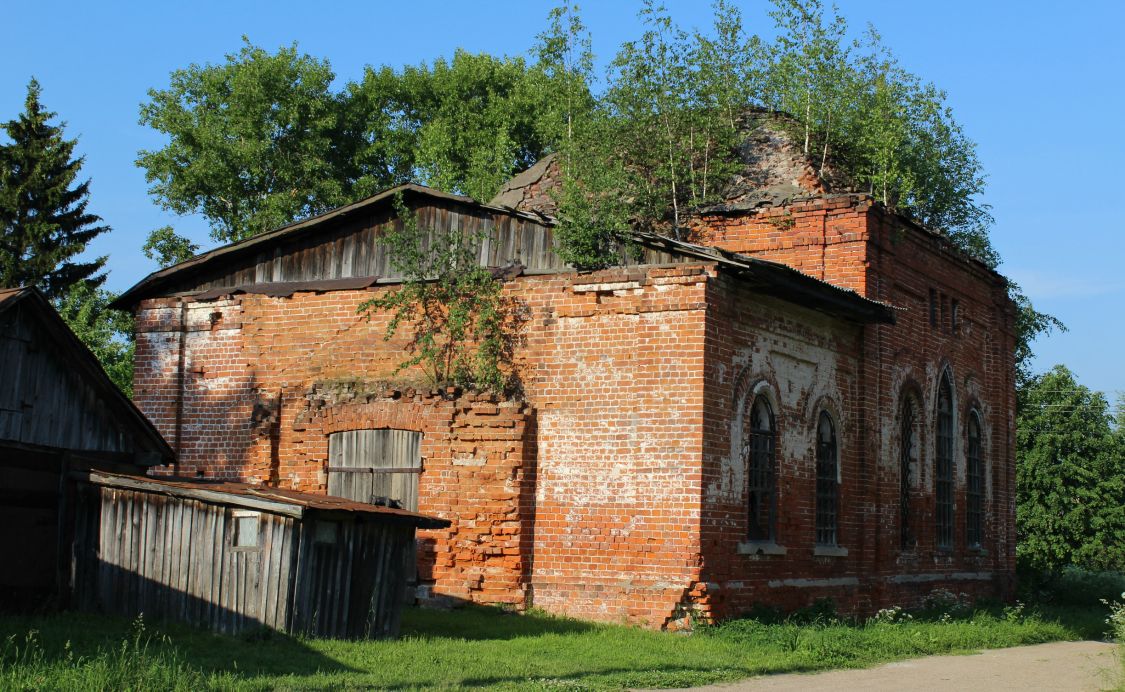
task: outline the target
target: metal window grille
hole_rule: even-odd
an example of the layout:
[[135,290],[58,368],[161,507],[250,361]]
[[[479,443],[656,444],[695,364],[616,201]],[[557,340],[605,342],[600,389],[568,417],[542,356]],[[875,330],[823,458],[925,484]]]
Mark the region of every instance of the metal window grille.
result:
[[833,423],[827,412],[821,412],[818,423],[816,469],[817,473],[816,492],[816,541],[818,545],[833,546],[837,545],[837,529],[839,482],[837,437]]
[[939,392],[937,411],[936,460],[935,478],[936,486],[936,539],[938,548],[951,548],[953,544],[954,525],[953,520],[954,503],[953,494],[953,435],[952,392],[948,379],[943,377]]
[[773,414],[768,402],[763,396],[757,396],[754,401],[751,411],[750,422],[750,438],[748,468],[748,539],[753,540],[774,540],[776,523],[775,446],[775,430]]
[[981,433],[978,415],[974,411],[969,418],[968,426],[966,464],[966,541],[971,546],[978,547],[982,544],[983,522],[983,472],[981,456]]
[[900,484],[900,531],[902,547],[908,549],[914,547],[916,543],[913,531],[911,505],[912,463],[915,453],[915,411],[911,401],[907,399],[903,404],[901,418]]

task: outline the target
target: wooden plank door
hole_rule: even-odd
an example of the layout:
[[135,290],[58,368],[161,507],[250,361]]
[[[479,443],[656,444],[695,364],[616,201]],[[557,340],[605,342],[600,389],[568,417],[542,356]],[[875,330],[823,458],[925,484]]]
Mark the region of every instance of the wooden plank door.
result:
[[[328,494],[363,502],[397,505],[403,509],[418,511],[418,482],[421,471],[420,443],[422,433],[393,429],[362,429],[329,434]],[[417,541],[411,541],[413,549],[407,551],[404,568],[407,578],[405,597],[407,603],[414,603],[417,580]]]
[[418,511],[418,477],[421,471],[420,443],[421,433],[411,431],[388,429],[362,429],[329,434],[328,494],[358,501],[380,504],[397,503],[403,510]]

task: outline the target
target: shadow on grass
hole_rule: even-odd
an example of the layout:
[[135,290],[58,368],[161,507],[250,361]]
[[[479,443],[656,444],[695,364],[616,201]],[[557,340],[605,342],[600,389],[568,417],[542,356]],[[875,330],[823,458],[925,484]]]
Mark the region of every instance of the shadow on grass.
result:
[[31,631],[44,663],[59,664],[76,659],[92,659],[121,650],[123,644],[135,642],[138,637],[154,657],[174,653],[192,667],[207,673],[229,673],[238,676],[261,674],[298,676],[319,673],[346,673],[355,670],[314,650],[300,639],[265,629],[238,635],[224,635],[170,622],[131,620],[115,616],[79,613],[57,613],[37,616],[0,616],[0,645],[8,643],[8,649],[28,646]]
[[601,629],[603,625],[535,611],[520,614],[494,607],[475,605],[465,605],[451,611],[425,608],[408,608],[404,611],[401,633],[403,638],[423,639],[508,640],[554,634],[560,635],[585,633]]
[[771,665],[768,670],[756,670],[752,668],[742,668],[675,665],[663,665],[646,668],[620,666],[594,669],[580,673],[530,679],[524,676],[507,676],[501,675],[462,679],[459,684],[469,688],[526,683],[565,687],[572,685],[583,689],[587,687],[638,688],[683,688],[749,678],[766,677],[782,674],[795,674],[823,672],[823,667],[797,662],[789,664]]

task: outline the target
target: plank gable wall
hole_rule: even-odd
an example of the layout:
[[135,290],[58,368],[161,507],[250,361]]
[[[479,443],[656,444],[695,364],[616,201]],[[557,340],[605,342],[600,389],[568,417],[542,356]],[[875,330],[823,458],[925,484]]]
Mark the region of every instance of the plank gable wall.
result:
[[[401,224],[389,209],[371,211],[356,219],[340,221],[267,243],[253,253],[242,255],[235,253],[228,259],[216,262],[214,267],[200,269],[164,287],[162,294],[188,293],[257,283],[296,282],[368,277],[394,281],[403,277],[393,266],[386,245],[379,240],[389,228]],[[482,266],[497,267],[517,263],[534,273],[570,271],[555,251],[554,226],[531,219],[453,202],[433,202],[416,206],[419,226],[440,233],[459,230],[466,238],[475,238],[478,260]],[[694,260],[651,248],[638,248],[636,252],[622,253],[624,264],[668,264]]]
[[43,327],[27,305],[20,304],[0,315],[0,440],[75,450],[113,452],[134,452],[134,439],[110,413],[112,409],[104,399],[79,373],[68,360],[65,350]]

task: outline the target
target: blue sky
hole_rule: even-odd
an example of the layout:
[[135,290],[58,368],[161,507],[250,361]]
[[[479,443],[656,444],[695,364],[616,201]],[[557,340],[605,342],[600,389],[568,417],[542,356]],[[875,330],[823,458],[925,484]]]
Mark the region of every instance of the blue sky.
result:
[[[1111,394],[1125,394],[1125,369],[1117,351],[1125,341],[1125,271],[1125,231],[1116,184],[1125,153],[1125,59],[1125,3],[1111,0],[1078,3],[1038,2],[839,0],[840,10],[857,33],[870,21],[908,69],[946,89],[958,120],[976,143],[990,183],[986,197],[997,220],[992,237],[1004,260],[1001,271],[1021,284],[1038,308],[1060,317],[1071,331],[1040,340],[1036,348],[1040,369],[1062,362],[1076,371],[1083,383]],[[139,251],[149,230],[168,223],[207,246],[206,226],[202,219],[169,215],[150,202],[142,172],[133,165],[138,149],[160,147],[162,137],[137,123],[139,106],[149,88],[166,86],[170,71],[194,63],[218,62],[239,48],[241,35],[271,50],[297,40],[302,51],[331,60],[339,84],[360,76],[364,65],[416,63],[451,54],[455,48],[517,55],[529,49],[552,3],[537,0],[453,2],[247,2],[243,1],[180,3],[8,3],[3,13],[3,39],[0,43],[0,119],[8,120],[21,110],[27,81],[33,74],[42,82],[44,103],[68,123],[67,135],[80,137],[79,152],[87,157],[83,175],[93,178],[90,208],[115,229],[97,241],[91,252],[110,255],[108,288],[122,291],[156,267]],[[635,2],[588,2],[582,13],[593,34],[595,51],[603,65],[621,42],[639,34]],[[684,28],[709,25],[709,3],[668,0],[668,8]],[[741,1],[748,29],[766,35],[772,32],[764,0]]]

